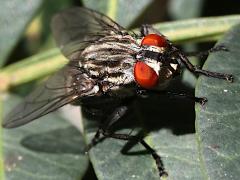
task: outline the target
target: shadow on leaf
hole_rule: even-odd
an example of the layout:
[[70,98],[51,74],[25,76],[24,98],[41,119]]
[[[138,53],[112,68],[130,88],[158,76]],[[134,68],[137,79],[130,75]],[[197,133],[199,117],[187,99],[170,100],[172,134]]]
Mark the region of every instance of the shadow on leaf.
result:
[[27,148],[34,151],[49,153],[60,154],[84,154],[84,150],[85,146],[83,139],[80,133],[76,128],[72,127],[68,127],[66,128],[58,129],[39,134],[33,134],[24,138],[21,142],[22,145]]

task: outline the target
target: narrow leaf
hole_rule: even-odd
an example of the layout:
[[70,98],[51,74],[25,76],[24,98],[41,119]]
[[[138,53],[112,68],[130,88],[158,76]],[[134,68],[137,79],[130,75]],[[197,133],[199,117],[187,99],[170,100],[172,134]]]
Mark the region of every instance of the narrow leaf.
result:
[[225,45],[230,50],[228,51],[212,53],[205,64],[204,68],[212,71],[233,74],[235,82],[231,83],[222,80],[204,77],[201,77],[198,82],[196,92],[196,96],[203,96],[208,98],[208,102],[204,107],[196,106],[196,124],[197,136],[201,160],[201,164],[203,171],[208,179],[239,179],[240,169],[240,142],[239,144],[240,135],[239,131],[240,127],[240,95],[239,97],[240,89],[240,61],[239,63],[240,55],[239,51],[240,47],[240,25],[236,26],[223,37],[217,44]]

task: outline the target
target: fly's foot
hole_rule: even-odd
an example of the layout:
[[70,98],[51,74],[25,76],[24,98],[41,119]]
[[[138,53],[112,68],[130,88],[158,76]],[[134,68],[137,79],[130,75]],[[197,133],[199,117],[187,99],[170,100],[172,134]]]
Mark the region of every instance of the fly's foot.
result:
[[168,177],[168,173],[165,171],[163,171],[159,173],[160,179],[166,179]]
[[148,95],[148,91],[144,89],[141,89],[137,88],[136,90],[136,94],[141,97],[146,97]]
[[233,76],[234,75],[228,74],[225,75],[227,81],[231,83],[232,83],[234,79]]
[[218,45],[214,47],[209,50],[211,52],[224,51],[229,51],[229,49],[225,46],[222,44],[220,45]]
[[87,155],[92,147],[93,147],[93,144],[91,143],[87,145],[84,149],[84,153]]
[[202,107],[203,105],[204,107],[205,103],[209,100],[205,97],[195,97],[195,102],[199,103]]

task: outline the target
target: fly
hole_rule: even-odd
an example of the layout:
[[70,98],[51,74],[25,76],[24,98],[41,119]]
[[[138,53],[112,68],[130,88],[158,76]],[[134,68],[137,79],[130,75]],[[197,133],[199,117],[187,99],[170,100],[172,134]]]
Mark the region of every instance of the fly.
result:
[[[62,52],[70,61],[65,67],[50,78],[41,86],[36,89],[8,114],[3,123],[3,127],[10,128],[21,126],[49,113],[67,104],[77,101],[83,106],[92,111],[96,110],[109,115],[103,118],[92,142],[88,147],[92,147],[99,139],[100,135],[107,137],[129,141],[129,140],[136,139],[150,152],[156,163],[160,176],[167,174],[164,168],[159,155],[143,139],[127,134],[117,134],[109,131],[110,127],[124,115],[128,109],[128,104],[137,97],[141,97],[147,95],[162,93],[170,81],[181,72],[181,65],[185,65],[186,68],[193,73],[226,80],[232,82],[234,77],[229,74],[218,73],[200,69],[189,62],[187,55],[174,46],[165,36],[149,25],[143,25],[139,35],[128,31],[106,16],[98,12],[88,9],[79,7],[62,11],[53,18],[51,25],[56,42]],[[193,97],[184,95],[202,104],[206,102],[206,98]],[[226,50],[221,45],[208,51],[207,54],[213,51]],[[179,94],[172,93],[174,96]]]

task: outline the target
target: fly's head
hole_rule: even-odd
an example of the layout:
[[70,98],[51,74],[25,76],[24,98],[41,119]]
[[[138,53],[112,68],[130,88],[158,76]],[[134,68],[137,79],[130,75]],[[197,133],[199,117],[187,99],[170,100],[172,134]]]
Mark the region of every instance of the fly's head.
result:
[[155,34],[150,34],[141,39],[140,45],[142,48],[136,56],[137,61],[134,66],[134,78],[138,85],[142,87],[147,89],[158,88],[164,88],[168,84],[171,79],[180,73],[180,64],[177,59],[178,57],[175,49],[172,45],[164,36]]

